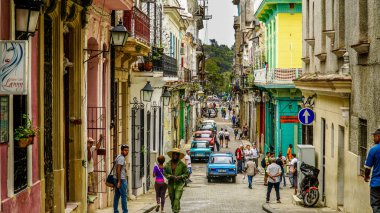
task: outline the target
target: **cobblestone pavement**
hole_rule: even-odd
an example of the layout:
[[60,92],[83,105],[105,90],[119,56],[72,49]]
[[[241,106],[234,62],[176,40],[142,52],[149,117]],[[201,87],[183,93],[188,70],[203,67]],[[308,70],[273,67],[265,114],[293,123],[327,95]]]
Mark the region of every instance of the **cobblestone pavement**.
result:
[[[252,190],[248,188],[247,180],[242,184],[242,175],[238,175],[236,183],[232,183],[227,180],[213,181],[212,183],[208,183],[206,177],[206,171],[207,163],[192,163],[193,169],[193,173],[191,177],[192,182],[186,187],[181,200],[181,212],[193,212],[222,213],[226,212],[231,213],[235,212],[244,213],[252,212],[259,213],[263,212],[262,205],[265,201],[265,196],[266,189],[263,185],[263,175],[257,175],[254,179],[253,189]],[[224,148],[220,151],[230,151],[234,154],[234,150],[243,142],[239,141],[232,141],[229,146],[229,149]],[[228,123],[219,119],[218,125],[218,129],[228,127],[231,136],[233,136],[233,132],[230,123]],[[172,212],[170,206],[170,200],[168,197],[165,208],[166,213]]]

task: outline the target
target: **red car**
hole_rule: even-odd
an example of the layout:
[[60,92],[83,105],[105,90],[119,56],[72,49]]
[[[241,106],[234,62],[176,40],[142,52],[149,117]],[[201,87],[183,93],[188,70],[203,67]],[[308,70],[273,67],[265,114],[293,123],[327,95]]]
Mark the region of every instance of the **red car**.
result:
[[207,131],[196,131],[194,134],[193,138],[194,140],[209,141],[210,146],[212,150],[214,150],[215,138],[213,132],[214,131],[210,131],[206,130]]

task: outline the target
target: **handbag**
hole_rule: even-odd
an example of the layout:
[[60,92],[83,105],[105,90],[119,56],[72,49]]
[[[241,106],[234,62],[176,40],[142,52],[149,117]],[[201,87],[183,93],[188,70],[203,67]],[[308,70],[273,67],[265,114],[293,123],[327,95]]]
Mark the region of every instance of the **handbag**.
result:
[[110,172],[107,177],[105,185],[108,187],[114,188],[115,187],[113,181],[113,174],[111,174],[113,171],[116,164],[116,160],[119,158],[117,157],[114,162],[114,164]]
[[160,169],[158,165],[155,163],[155,165],[158,169],[158,170],[163,177],[165,185],[166,184],[168,184],[168,180],[167,179],[163,174]]

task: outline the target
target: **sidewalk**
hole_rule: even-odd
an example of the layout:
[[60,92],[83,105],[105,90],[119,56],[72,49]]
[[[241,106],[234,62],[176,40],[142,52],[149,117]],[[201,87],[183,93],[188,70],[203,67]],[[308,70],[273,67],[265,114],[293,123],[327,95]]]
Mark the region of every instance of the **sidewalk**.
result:
[[[138,196],[137,199],[127,201],[128,211],[130,213],[146,213],[150,212],[154,209],[156,205],[155,194],[154,190],[150,189],[146,194]],[[98,213],[113,213],[113,208],[111,207],[107,207],[109,208],[99,209],[94,212]],[[121,205],[119,200],[119,211],[121,211]]]
[[308,208],[301,205],[296,205],[294,201],[293,200],[293,195],[294,189],[290,189],[289,187],[284,187],[280,190],[281,198],[281,202],[280,204],[276,203],[276,202],[273,197],[274,195],[273,191],[271,196],[272,198],[270,203],[266,203],[262,204],[262,206],[263,210],[269,213],[281,213],[285,212],[300,213],[338,213],[338,211],[325,207],[318,207]]

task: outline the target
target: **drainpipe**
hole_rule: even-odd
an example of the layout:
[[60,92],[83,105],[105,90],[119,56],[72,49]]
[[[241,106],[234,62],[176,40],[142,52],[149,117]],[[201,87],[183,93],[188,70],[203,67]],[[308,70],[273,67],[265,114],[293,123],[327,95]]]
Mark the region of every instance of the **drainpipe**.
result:
[[[115,47],[112,45],[110,45],[110,72],[111,70],[110,77],[110,83],[111,89],[110,87],[111,93],[111,119],[110,126],[111,130],[113,127],[114,134],[113,139],[114,149],[113,153],[118,148],[114,146],[117,144],[117,132],[115,122],[116,124],[116,105],[117,105],[116,101],[116,97],[115,78]],[[116,22],[116,14],[114,10],[112,10],[111,15],[111,26],[115,26]]]

